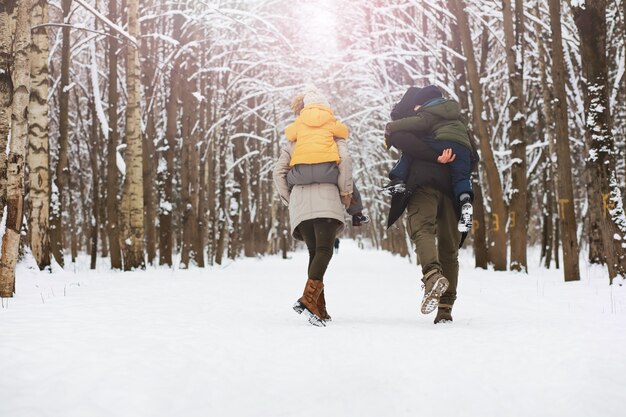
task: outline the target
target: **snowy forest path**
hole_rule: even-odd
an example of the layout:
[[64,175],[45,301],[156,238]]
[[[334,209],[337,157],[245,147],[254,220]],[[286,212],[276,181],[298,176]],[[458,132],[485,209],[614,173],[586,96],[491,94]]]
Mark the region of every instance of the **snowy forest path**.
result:
[[77,274],[60,271],[48,276],[19,265],[16,296],[0,313],[0,415],[15,417],[38,416],[294,416],[474,416],[622,415],[624,402],[619,387],[626,386],[626,287],[608,286],[602,268],[583,268],[581,282],[564,283],[559,271],[536,268],[530,275],[475,270],[471,254],[463,253],[458,297],[453,324],[433,326],[434,315],[420,315],[420,270],[403,258],[380,251],[358,249],[354,242],[342,240],[338,254],[333,257],[326,278],[326,298],[333,321],[325,328],[314,328],[290,309],[305,284],[306,251],[295,252],[288,261],[277,257],[240,260],[221,267],[185,271],[155,268],[133,273],[91,272],[79,265]]

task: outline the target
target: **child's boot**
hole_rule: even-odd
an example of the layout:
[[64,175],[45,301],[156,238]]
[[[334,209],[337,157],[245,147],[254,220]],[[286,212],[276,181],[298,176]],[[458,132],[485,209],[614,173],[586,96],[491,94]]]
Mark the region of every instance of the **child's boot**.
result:
[[461,197],[461,216],[458,223],[458,231],[462,233],[466,233],[470,231],[472,226],[473,220],[473,207],[470,201],[469,196],[463,195]]
[[352,216],[352,226],[353,226],[357,227],[370,222],[370,220],[369,216],[365,215],[361,212],[358,212]]
[[398,194],[403,194],[406,190],[406,184],[402,179],[398,178],[394,178],[388,183],[382,187],[384,193],[392,196]]

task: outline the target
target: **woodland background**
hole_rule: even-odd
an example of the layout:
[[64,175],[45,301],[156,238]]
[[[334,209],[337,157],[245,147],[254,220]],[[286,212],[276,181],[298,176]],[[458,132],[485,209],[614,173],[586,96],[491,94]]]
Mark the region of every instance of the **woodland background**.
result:
[[414,257],[404,223],[385,230],[388,201],[379,191],[397,155],[384,149],[382,132],[392,106],[410,85],[436,84],[466,108],[483,159],[475,183],[475,223],[469,245],[473,246],[476,267],[528,271],[527,247],[540,244],[544,266],[561,268],[565,280],[578,280],[581,252],[593,263],[606,263],[609,279],[626,275],[626,219],[624,212],[626,157],[626,0],[571,1],[471,0],[348,1],[252,0],[141,0],[0,0],[0,150],[0,199],[3,229],[0,296],[9,297],[14,293],[15,266],[19,256],[33,256],[42,271],[55,262],[65,267],[83,251],[91,254],[92,269],[100,258],[108,258],[111,268],[129,270],[149,264],[195,266],[219,264],[225,259],[286,252],[295,245],[289,236],[288,213],[276,197],[270,175],[287,125],[293,118],[288,106],[290,99],[311,81],[329,94],[335,113],[351,128],[350,144],[357,179],[372,223],[349,234],[371,241],[374,247]]

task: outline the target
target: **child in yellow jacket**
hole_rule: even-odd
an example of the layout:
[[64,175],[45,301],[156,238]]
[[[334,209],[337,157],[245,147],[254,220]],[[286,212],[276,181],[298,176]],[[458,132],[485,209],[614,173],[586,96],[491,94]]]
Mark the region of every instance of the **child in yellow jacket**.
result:
[[[307,87],[305,93],[294,98],[291,107],[298,118],[286,128],[285,133],[288,140],[295,143],[290,162],[291,169],[287,177],[289,186],[317,183],[333,183],[338,184],[339,171],[337,165],[341,162],[340,152],[336,140],[347,140],[349,132],[347,126],[336,119],[328,102],[319,90],[313,87]],[[362,214],[363,207],[358,189],[353,185],[352,190],[352,201],[347,211],[352,217],[353,226],[359,226],[363,223],[369,222],[369,217]],[[350,195],[348,191],[343,194]]]
[[286,128],[285,133],[288,140],[296,143],[290,164],[292,166],[299,164],[315,164],[327,162],[339,163],[340,159],[335,138],[347,140],[349,131],[347,126],[336,119],[333,112],[324,96],[316,89],[309,88],[304,94],[295,98],[292,107],[298,118]]

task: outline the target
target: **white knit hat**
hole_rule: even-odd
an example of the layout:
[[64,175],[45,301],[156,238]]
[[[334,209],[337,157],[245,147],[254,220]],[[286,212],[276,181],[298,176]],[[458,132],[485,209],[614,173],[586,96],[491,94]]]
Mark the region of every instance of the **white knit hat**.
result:
[[305,106],[313,104],[319,104],[327,107],[331,107],[330,106],[328,101],[321,91],[312,85],[306,85],[304,93],[304,104]]

